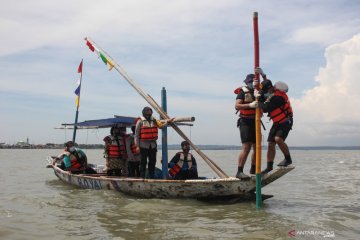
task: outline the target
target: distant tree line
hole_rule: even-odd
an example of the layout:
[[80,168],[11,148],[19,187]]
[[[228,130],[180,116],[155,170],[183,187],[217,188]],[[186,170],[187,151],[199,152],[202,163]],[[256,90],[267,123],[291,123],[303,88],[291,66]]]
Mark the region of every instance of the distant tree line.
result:
[[[1,143],[0,148],[11,149],[64,149],[64,143],[58,144],[53,143],[39,144],[35,144],[19,145],[15,144],[11,145]],[[292,146],[294,147],[289,146],[290,149],[297,150],[360,150],[360,146]],[[200,149],[205,150],[241,150],[241,146],[231,145],[197,145]],[[79,144],[78,147],[84,149],[103,149],[105,145],[101,144]],[[169,150],[180,150],[180,144],[169,144],[168,147]],[[262,150],[267,150],[267,146],[262,146]],[[163,147],[160,145],[157,146],[159,150]]]

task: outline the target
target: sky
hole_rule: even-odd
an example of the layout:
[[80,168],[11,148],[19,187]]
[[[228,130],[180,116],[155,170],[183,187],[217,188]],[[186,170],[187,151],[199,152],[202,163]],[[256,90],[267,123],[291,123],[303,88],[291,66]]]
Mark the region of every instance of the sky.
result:
[[[0,142],[12,144],[27,138],[32,144],[62,143],[72,138],[72,130],[62,130],[54,129],[64,123],[75,122],[75,96],[74,92],[79,75],[76,71],[80,61],[84,59],[79,120],[109,118],[115,115],[140,117],[142,108],[149,105],[115,70],[110,71],[96,55],[87,48],[84,38],[89,37],[102,47],[144,90],[160,103],[162,87],[166,87],[168,114],[173,117],[195,116],[194,127],[180,127],[196,144],[240,145],[240,138],[234,106],[236,96],[233,92],[254,69],[253,12],[259,12],[260,65],[271,80],[287,82],[289,89],[289,95],[294,112],[294,126],[286,142],[291,146],[358,146],[360,142],[360,112],[357,108],[360,95],[360,2],[356,0],[269,0],[265,1],[237,0],[216,1],[212,0],[151,0],[68,1],[22,0],[15,2],[1,0],[0,17]],[[104,136],[109,133],[109,129],[77,131],[77,142],[90,144],[101,143]],[[168,130],[168,144],[178,144],[181,140],[173,130]],[[262,120],[267,130],[262,132],[265,145],[271,123],[265,115]]]

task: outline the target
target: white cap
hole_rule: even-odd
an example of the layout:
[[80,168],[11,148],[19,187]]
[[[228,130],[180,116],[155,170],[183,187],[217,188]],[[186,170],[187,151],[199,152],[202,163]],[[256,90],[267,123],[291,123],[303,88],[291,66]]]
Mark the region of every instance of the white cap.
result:
[[274,85],[274,88],[281,91],[286,92],[284,93],[288,92],[288,88],[289,89],[287,84],[283,82],[279,81],[280,82],[276,82]]

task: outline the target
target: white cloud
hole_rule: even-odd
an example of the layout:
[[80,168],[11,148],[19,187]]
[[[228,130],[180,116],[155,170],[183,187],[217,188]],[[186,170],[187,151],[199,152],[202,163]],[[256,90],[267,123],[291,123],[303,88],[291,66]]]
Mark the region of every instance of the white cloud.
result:
[[[359,34],[346,41],[341,43],[332,45],[327,48],[325,53],[326,63],[325,67],[321,68],[316,78],[318,86],[306,91],[303,97],[293,101],[293,105],[295,112],[295,126],[293,132],[295,136],[301,136],[306,140],[313,141],[319,144],[330,141],[342,145],[357,145],[360,140],[360,112],[357,108],[360,96],[360,86],[358,78],[360,74],[360,34]],[[353,142],[355,138],[358,142]]]
[[286,40],[286,42],[291,43],[297,43],[307,44],[311,43],[318,44],[325,46],[343,41],[353,35],[354,29],[360,30],[359,23],[355,22],[330,23],[326,24],[322,24],[306,26],[295,30]]

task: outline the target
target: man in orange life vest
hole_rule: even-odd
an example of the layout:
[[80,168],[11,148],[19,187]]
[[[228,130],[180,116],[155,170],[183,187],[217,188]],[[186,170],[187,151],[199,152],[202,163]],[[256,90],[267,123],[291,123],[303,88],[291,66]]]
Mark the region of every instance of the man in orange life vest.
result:
[[127,158],[125,146],[125,142],[123,138],[126,132],[126,128],[118,126],[113,126],[110,131],[110,135],[105,137],[104,140],[105,144],[104,149],[104,154],[106,161],[106,171],[108,176],[122,176],[120,175],[127,176],[128,174],[128,170],[126,158]]
[[57,157],[55,161],[59,160],[63,160],[61,162],[61,168],[75,174],[85,173],[88,174],[93,174],[97,172],[91,168],[87,166],[87,158],[85,154],[81,149],[77,148],[75,148],[75,145],[73,141],[69,141],[64,144],[65,146],[64,153]]
[[192,154],[188,151],[190,151],[190,145],[187,141],[183,141],[181,144],[182,152],[178,152],[172,159],[169,163],[168,165],[170,169],[169,168],[168,178],[171,179],[180,180],[193,179],[197,179],[198,177],[197,166],[196,161]]
[[[173,121],[173,118],[168,120],[164,124],[160,121],[155,119],[152,115],[153,111],[150,107],[145,107],[142,111],[142,115],[137,122],[135,130],[135,143],[137,147],[137,151],[141,153],[140,170],[140,177],[145,178],[146,169],[146,165],[148,164],[149,178],[154,178],[156,161],[157,147],[158,132],[158,128],[164,128],[168,123]],[[147,159],[149,160],[147,164]]]
[[274,88],[271,81],[267,79],[264,73],[261,68],[257,68],[255,71],[261,74],[264,80],[261,84],[261,93],[256,92],[255,95],[259,97],[262,93],[266,97],[266,101],[258,103],[258,107],[262,109],[263,111],[268,113],[268,115],[273,122],[273,124],[269,132],[268,141],[267,164],[267,168],[261,172],[264,174],[270,172],[273,168],[273,162],[275,157],[276,151],[275,146],[277,144],[284,155],[285,159],[277,165],[281,167],[285,167],[293,163],[292,161],[289,149],[285,141],[287,137],[289,132],[292,128],[293,124],[293,112],[286,92]]
[[236,98],[235,109],[240,111],[239,118],[237,124],[240,130],[240,134],[242,145],[242,149],[239,155],[238,160],[238,170],[236,176],[238,178],[244,179],[248,179],[250,177],[243,173],[243,169],[248,156],[253,147],[253,151],[251,155],[251,165],[250,174],[255,174],[255,145],[256,141],[255,124],[255,100],[254,93],[253,80],[255,76],[254,74],[248,74],[244,82],[247,85],[242,87],[235,90],[234,93],[238,94]]

